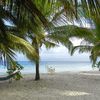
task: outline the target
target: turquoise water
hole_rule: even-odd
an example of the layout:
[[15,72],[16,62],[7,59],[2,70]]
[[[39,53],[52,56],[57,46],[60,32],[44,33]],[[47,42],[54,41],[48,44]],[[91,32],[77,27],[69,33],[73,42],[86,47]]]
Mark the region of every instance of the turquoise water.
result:
[[[55,68],[56,73],[57,72],[70,71],[88,71],[92,70],[91,63],[89,62],[79,62],[65,61],[41,61],[40,64],[40,73],[47,73],[47,69],[46,66],[48,66],[54,68]],[[22,73],[35,73],[35,64],[29,61],[19,61],[19,62],[24,68],[22,71]],[[0,66],[0,74],[6,73],[6,67],[5,67],[1,65]]]

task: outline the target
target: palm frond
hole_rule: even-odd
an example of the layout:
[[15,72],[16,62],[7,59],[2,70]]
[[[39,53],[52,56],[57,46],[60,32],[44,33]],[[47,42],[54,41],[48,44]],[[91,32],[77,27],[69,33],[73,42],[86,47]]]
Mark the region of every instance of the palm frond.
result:
[[38,56],[35,50],[30,43],[26,41],[23,39],[11,34],[9,34],[10,43],[11,42],[13,43],[9,45],[12,46],[10,47],[16,51],[22,52],[22,53],[26,54],[27,57],[31,60],[37,60],[38,58]]
[[59,46],[57,44],[46,40],[42,43],[46,46],[47,49],[53,48]]
[[52,33],[53,34],[48,34],[46,37],[47,39],[56,43],[57,44],[61,44],[68,48],[70,50],[73,46],[73,44],[72,43],[66,35],[64,35]]
[[73,25],[68,25],[66,26],[61,26],[52,28],[50,32],[49,33],[51,34],[60,35],[60,37],[63,37],[64,36],[68,38],[75,37],[89,39],[87,40],[92,39],[93,39],[94,34],[93,33],[91,30],[84,28]]
[[75,51],[79,50],[80,53],[86,52],[90,52],[93,47],[93,46],[84,45],[80,45],[78,46],[74,46],[71,51],[71,55],[72,55],[76,52]]
[[95,26],[95,33],[99,41],[100,39],[100,17],[98,15],[95,19],[94,17],[93,19]]

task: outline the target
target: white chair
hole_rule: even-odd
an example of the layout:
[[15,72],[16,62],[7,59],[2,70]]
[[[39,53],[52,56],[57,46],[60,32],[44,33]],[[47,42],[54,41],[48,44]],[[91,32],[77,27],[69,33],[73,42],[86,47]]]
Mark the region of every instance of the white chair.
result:
[[50,68],[47,64],[46,68],[48,73],[50,74],[54,74],[55,72],[55,68],[51,67]]

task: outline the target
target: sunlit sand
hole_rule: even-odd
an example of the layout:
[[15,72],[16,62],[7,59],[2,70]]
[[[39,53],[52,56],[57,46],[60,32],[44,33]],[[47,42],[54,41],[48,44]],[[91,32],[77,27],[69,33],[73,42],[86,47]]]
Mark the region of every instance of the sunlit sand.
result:
[[[55,73],[51,75],[49,74],[41,74],[41,80],[39,81],[34,81],[34,74],[24,75],[23,79],[22,79],[19,81],[14,81],[13,79],[12,83],[9,83],[9,81],[4,81],[0,82],[0,100],[100,100],[100,79],[99,72],[76,72],[77,73],[69,72],[64,72],[62,73]],[[83,75],[85,74],[83,73],[87,74],[87,75]],[[88,75],[90,73],[92,75]],[[98,74],[97,76],[96,73]],[[92,74],[96,74],[94,75]]]

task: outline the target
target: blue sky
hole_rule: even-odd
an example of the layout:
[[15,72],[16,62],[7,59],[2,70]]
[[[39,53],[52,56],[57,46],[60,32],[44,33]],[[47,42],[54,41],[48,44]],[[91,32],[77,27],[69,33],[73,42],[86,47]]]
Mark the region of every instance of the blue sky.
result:
[[[70,54],[68,52],[67,48],[65,48],[65,47],[61,45],[58,47],[47,50],[43,45],[42,48],[40,50],[40,56],[41,60],[46,61],[90,61],[89,56],[89,54],[87,53],[79,54],[78,51],[72,56],[70,56]],[[20,61],[27,61],[28,59],[22,54],[17,54],[17,60]],[[81,40],[79,38],[78,40],[76,39],[71,40],[75,42],[73,42],[74,44],[75,45],[81,44],[80,43]]]

